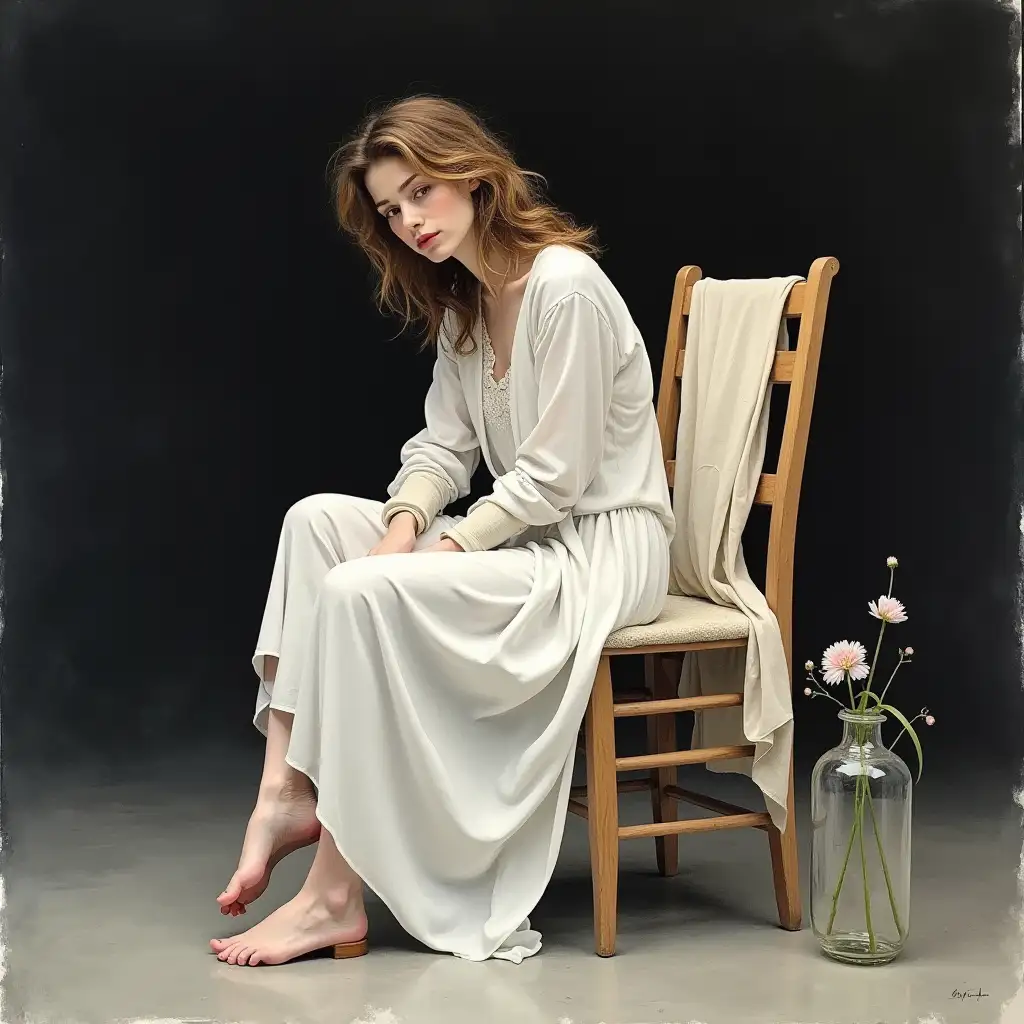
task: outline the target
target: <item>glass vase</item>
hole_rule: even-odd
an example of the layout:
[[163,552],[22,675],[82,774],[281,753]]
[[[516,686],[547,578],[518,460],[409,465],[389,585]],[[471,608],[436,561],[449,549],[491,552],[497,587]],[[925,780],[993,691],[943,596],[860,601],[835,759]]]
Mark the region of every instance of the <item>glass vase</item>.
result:
[[845,724],[841,743],[823,755],[814,768],[811,781],[812,852],[811,859],[811,911],[813,931],[824,953],[832,959],[852,964],[882,964],[897,958],[908,938],[910,907],[912,775],[904,761],[883,744],[880,730],[886,716],[842,710],[838,717]]

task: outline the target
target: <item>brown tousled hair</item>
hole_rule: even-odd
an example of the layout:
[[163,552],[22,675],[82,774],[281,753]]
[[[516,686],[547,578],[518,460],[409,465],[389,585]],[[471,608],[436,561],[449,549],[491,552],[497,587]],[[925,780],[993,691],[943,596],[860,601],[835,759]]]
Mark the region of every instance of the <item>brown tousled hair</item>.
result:
[[375,160],[395,156],[407,162],[417,173],[443,181],[478,179],[480,185],[472,192],[479,261],[487,273],[500,277],[488,261],[500,253],[509,264],[528,259],[548,245],[561,244],[598,256],[594,229],[580,226],[546,200],[538,183],[545,181],[541,175],[521,168],[503,142],[474,113],[457,103],[432,95],[418,95],[394,102],[369,116],[355,136],[338,149],[331,162],[330,178],[336,214],[341,228],[352,236],[368,257],[378,276],[377,297],[378,307],[404,316],[406,328],[414,321],[425,321],[425,345],[436,344],[446,310],[450,310],[461,328],[451,342],[455,353],[463,355],[476,349],[472,334],[479,314],[480,282],[455,258],[436,264],[414,253],[394,236],[385,220],[376,210],[365,185],[365,172]]

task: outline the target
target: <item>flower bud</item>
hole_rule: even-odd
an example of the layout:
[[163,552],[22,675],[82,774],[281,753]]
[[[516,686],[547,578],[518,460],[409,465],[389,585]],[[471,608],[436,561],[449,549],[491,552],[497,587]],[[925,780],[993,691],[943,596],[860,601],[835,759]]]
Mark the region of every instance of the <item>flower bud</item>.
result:
[[815,665],[812,660],[806,661],[804,666],[806,671],[810,672],[814,670]]
[[806,687],[803,692],[805,696],[809,696],[811,695],[813,691],[810,687]]
[[897,568],[899,563],[897,558],[893,556],[889,556],[886,563],[888,568],[893,569]]
[[914,654],[914,649],[911,647],[907,647],[903,652],[906,657],[912,657]]
[[936,721],[935,717],[933,715],[929,715],[925,717],[925,724],[928,726],[933,726]]

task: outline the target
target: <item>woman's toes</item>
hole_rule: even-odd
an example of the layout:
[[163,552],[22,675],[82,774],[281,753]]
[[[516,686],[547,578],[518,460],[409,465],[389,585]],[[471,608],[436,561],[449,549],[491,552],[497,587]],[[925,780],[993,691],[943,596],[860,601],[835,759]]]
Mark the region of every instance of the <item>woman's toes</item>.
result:
[[241,882],[237,881],[236,877],[232,878],[225,890],[217,897],[217,901],[222,907],[228,907],[236,902],[241,893],[242,886]]
[[236,943],[226,948],[219,954],[219,958],[224,962],[234,965],[237,964],[238,955],[243,948],[241,945]]

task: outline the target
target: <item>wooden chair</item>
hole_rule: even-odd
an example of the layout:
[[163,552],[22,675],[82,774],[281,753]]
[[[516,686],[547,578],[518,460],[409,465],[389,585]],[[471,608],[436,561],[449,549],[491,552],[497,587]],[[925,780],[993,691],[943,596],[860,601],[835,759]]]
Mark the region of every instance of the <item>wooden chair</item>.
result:
[[[755,812],[676,786],[676,766],[753,755],[754,744],[678,751],[674,713],[741,706],[744,693],[678,698],[681,652],[746,646],[747,621],[741,613],[691,598],[669,596],[664,612],[650,626],[623,628],[607,638],[580,737],[587,764],[587,786],[573,788],[568,809],[588,820],[591,855],[596,953],[612,957],[616,944],[619,840],[655,836],[659,873],[668,877],[678,870],[678,834],[742,827],[758,828],[768,833],[780,926],[798,931],[801,921],[792,760],[789,773],[788,820],[785,833],[774,827],[767,812]],[[840,266],[833,257],[815,260],[805,281],[793,287],[783,315],[800,320],[796,351],[777,351],[770,380],[790,387],[777,470],[761,476],[754,502],[771,506],[765,596],[780,625],[787,660],[792,674],[792,596],[795,535],[802,478],[830,286]],[[686,327],[693,287],[702,277],[700,268],[686,265],[676,276],[657,406],[657,415],[669,484],[673,483]],[[611,658],[641,654],[645,657],[645,691],[616,703],[612,691]],[[649,754],[618,758],[615,745],[615,719],[647,716]],[[618,793],[651,790],[653,825],[619,826]],[[714,811],[716,816],[677,820],[679,801]],[[650,770],[650,779],[618,781],[619,772]]]

